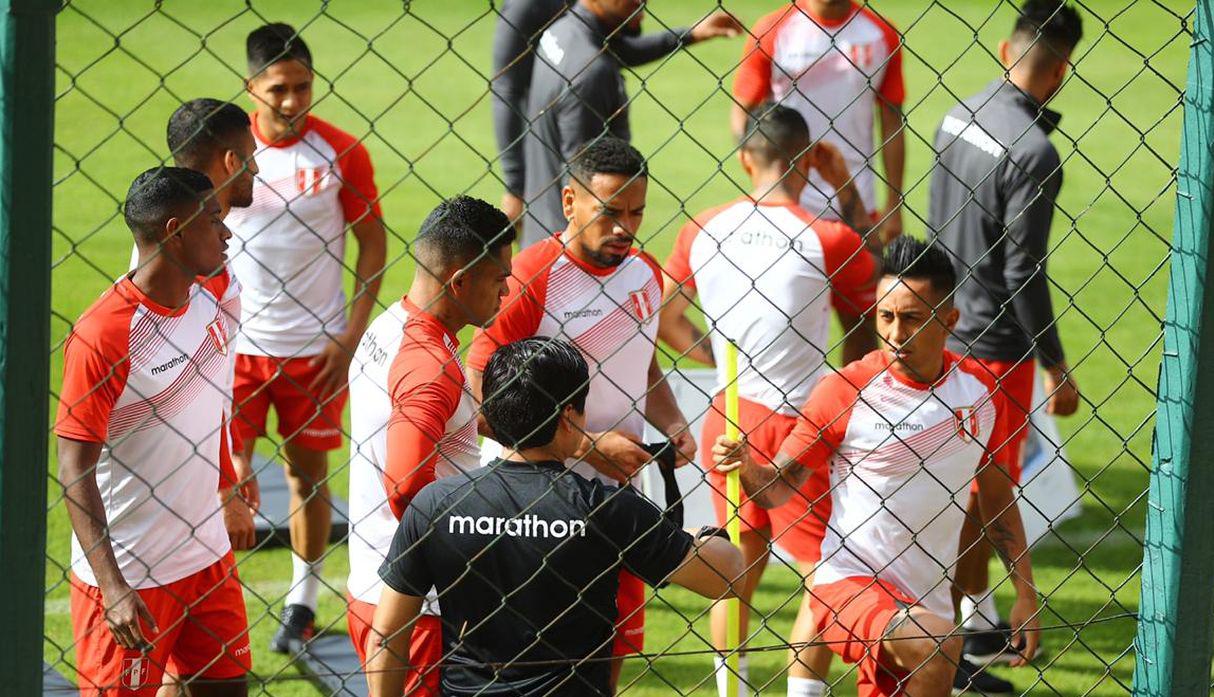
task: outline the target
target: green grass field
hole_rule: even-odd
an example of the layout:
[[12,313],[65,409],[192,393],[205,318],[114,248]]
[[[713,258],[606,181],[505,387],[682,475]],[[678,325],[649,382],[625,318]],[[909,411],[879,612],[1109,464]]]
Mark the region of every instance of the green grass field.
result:
[[[365,138],[375,162],[390,239],[390,264],[382,296],[388,302],[403,293],[412,272],[406,241],[439,198],[466,191],[496,202],[500,194],[487,94],[493,12],[484,0],[414,2],[410,15],[386,0],[335,3],[322,12],[317,2],[167,2],[157,11],[147,2],[71,1],[59,19],[51,393],[61,375],[61,343],[73,320],[126,267],[131,240],[116,213],[132,176],[165,157],[164,123],[179,101],[205,95],[242,101],[243,36],[263,20],[285,20],[303,28],[320,72],[315,113]],[[1084,494],[1085,513],[1034,553],[1039,585],[1045,595],[1043,654],[1032,668],[1003,672],[1023,694],[1110,695],[1126,693],[1131,678],[1143,517],[1173,202],[1172,168],[1177,157],[1188,40],[1181,17],[1192,3],[1085,0],[1086,36],[1077,53],[1075,75],[1053,106],[1066,114],[1055,141],[1067,164],[1049,268],[1064,341],[1087,403],[1078,415],[1060,423]],[[645,67],[630,78],[634,142],[651,160],[652,195],[643,236],[647,250],[664,259],[685,216],[739,194],[742,181],[727,131],[728,90],[742,41],[715,41]],[[877,0],[871,3],[905,33],[908,102],[907,232],[923,234],[932,133],[947,107],[1001,74],[992,51],[1011,25],[1011,6],[993,0]],[[257,693],[284,697],[317,694],[285,660],[264,650],[291,570],[286,550],[265,550],[241,557],[252,629]],[[46,659],[70,675],[73,658],[65,579],[70,533],[58,486],[52,480],[47,575]],[[707,627],[704,603],[678,591],[662,591],[649,611],[648,649],[655,653],[704,651]],[[628,695],[712,694],[708,656],[692,654],[631,661],[624,677]],[[789,570],[773,568],[755,603],[770,618],[753,645],[777,644],[788,634],[797,606],[797,580]],[[338,546],[329,558],[321,621],[344,633],[345,550]],[[713,5],[705,0],[652,1],[648,26],[685,24]],[[783,695],[782,651],[754,652],[751,678]],[[778,2],[726,2],[748,25]],[[835,663],[838,694],[855,694],[848,667]],[[333,489],[345,492],[344,452],[333,457]]]

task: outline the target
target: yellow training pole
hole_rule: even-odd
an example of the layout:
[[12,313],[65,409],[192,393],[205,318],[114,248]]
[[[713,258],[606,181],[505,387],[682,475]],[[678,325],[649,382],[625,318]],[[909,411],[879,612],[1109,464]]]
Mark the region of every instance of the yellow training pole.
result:
[[[726,642],[728,674],[726,678],[726,697],[739,697],[739,655],[738,650],[740,639],[740,602],[735,596],[727,600],[727,633]],[[737,440],[739,436],[738,356],[737,347],[727,341],[725,354],[726,370],[725,407],[726,415],[726,423],[725,432],[728,439]],[[741,527],[738,511],[740,503],[740,489],[739,472],[735,470],[727,475],[726,490],[727,502],[732,515],[728,518],[727,529],[730,538],[734,545],[740,547],[740,537]]]

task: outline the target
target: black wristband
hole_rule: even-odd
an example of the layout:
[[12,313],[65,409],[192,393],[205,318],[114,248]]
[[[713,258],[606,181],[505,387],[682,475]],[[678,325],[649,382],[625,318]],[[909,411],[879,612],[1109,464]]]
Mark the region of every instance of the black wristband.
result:
[[713,537],[719,537],[728,541],[731,539],[726,529],[714,526],[702,526],[695,536],[695,540],[701,540]]

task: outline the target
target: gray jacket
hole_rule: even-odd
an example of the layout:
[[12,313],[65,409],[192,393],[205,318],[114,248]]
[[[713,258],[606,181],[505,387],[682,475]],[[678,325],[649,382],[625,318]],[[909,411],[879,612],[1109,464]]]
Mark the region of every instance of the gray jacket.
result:
[[1047,136],[1055,129],[1061,115],[1044,107],[1002,78],[952,109],[942,122],[935,137],[936,162],[931,181],[929,222],[931,230],[951,255],[960,282],[955,300],[962,315],[949,348],[987,360],[1020,361],[1036,357],[1045,368],[1065,360],[1053,313],[1046,270],[1049,232],[1062,179],[1061,159]]

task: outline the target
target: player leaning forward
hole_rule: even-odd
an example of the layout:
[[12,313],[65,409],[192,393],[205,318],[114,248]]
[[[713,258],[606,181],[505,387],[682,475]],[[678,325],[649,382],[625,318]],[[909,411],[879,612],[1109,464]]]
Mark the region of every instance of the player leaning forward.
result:
[[979,502],[990,523],[989,537],[1008,567],[1018,596],[1010,619],[1024,637],[1023,661],[1030,660],[1036,651],[1037,599],[1021,519],[1004,466],[989,457],[1006,439],[1006,406],[987,370],[946,350],[944,345],[960,314],[951,302],[957,278],[944,251],[907,237],[890,244],[877,294],[876,320],[882,348],[822,379],[812,392],[774,465],[755,462],[748,450],[721,436],[713,450],[721,471],[739,469],[744,491],[760,506],[777,506],[785,501],[816,471],[829,468],[832,491],[831,515],[809,601],[821,638],[847,662],[858,662],[859,695],[909,694],[918,697],[949,696],[961,649],[961,637],[956,634],[950,584],[959,551],[959,531],[966,512],[958,505],[976,479]]
[[[243,316],[237,351],[233,432],[238,473],[245,479],[252,473],[251,459],[256,439],[264,436],[269,409],[275,408],[290,494],[293,577],[282,610],[282,625],[271,640],[271,650],[285,652],[312,634],[323,557],[330,530],[331,506],[327,488],[328,451],[341,447],[341,420],[349,364],[373,309],[384,265],[386,242],[369,153],[356,138],[311,115],[313,73],[311,52],[291,26],[271,23],[255,30],[247,38],[248,90],[256,106],[251,118],[260,169],[251,207],[233,211],[227,220],[233,234],[232,267],[242,283]],[[358,242],[354,296],[348,303],[342,288],[347,227]]]
[[[229,346],[240,310],[239,287],[225,267],[228,233],[208,175],[182,168],[166,167],[143,172],[130,187],[123,214],[139,248],[139,266],[116,283],[79,318],[65,345],[64,378],[56,427],[60,476],[73,530],[71,611],[81,694],[154,695],[166,671],[182,680],[196,697],[238,697],[247,693],[244,677],[250,666],[245,606],[216,492],[236,482],[226,433],[234,355]],[[229,505],[246,506],[233,498]]]
[[[351,516],[348,628],[356,651],[365,662],[370,627],[383,587],[378,571],[386,559],[400,518],[418,491],[432,480],[472,470],[479,465],[476,405],[466,387],[456,334],[467,325],[486,326],[498,312],[510,273],[514,230],[505,215],[486,202],[461,195],[439,205],[423,223],[411,249],[419,264],[408,294],[376,318],[362,338],[350,371],[352,460],[350,488]],[[438,600],[431,594],[411,637],[407,694],[438,696],[439,670],[435,666],[443,656]]]

